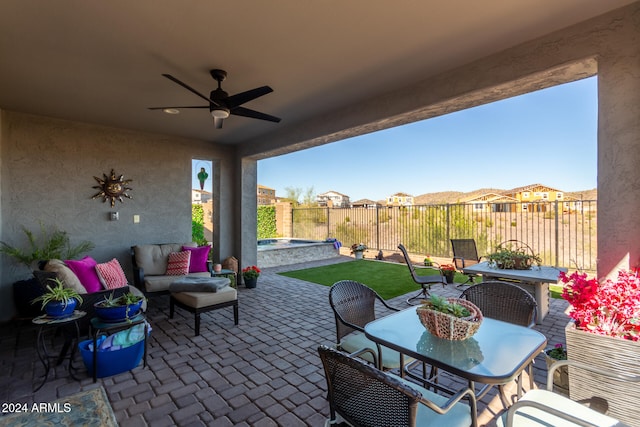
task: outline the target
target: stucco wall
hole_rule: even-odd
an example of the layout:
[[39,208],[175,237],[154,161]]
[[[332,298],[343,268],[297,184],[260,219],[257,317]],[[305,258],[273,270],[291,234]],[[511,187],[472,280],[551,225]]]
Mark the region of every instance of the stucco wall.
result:
[[[97,247],[89,254],[100,262],[117,257],[131,281],[130,246],[135,244],[186,241],[191,241],[191,158],[210,159],[214,162],[214,194],[216,198],[216,218],[230,218],[230,207],[219,203],[219,189],[221,185],[229,185],[229,150],[210,143],[136,132],[12,112],[3,111],[1,115],[1,174],[2,227],[0,240],[16,245],[24,243],[21,226],[38,231],[40,221],[46,226],[55,225],[68,232],[73,242],[90,239]],[[131,180],[131,200],[117,201],[114,208],[100,199],[91,199],[98,190],[91,188],[98,184],[94,176],[101,178],[112,170]],[[16,266],[10,259],[3,256],[0,286],[0,320],[6,320],[12,313],[11,283],[28,276],[30,272]],[[219,231],[214,237],[215,252],[219,259],[221,251],[226,256],[232,253],[232,224],[224,227],[222,240]],[[119,211],[119,221],[109,221],[110,211]],[[140,215],[140,223],[134,224],[133,215]],[[227,200],[233,192],[228,192],[223,200]]]

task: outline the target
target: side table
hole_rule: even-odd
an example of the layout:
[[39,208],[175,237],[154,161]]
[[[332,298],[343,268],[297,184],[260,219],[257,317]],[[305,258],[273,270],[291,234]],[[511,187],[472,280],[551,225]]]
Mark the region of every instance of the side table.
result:
[[[87,312],[75,310],[71,316],[60,318],[54,318],[47,315],[42,315],[32,319],[32,323],[38,326],[36,345],[37,354],[44,367],[45,371],[42,381],[34,390],[34,392],[38,391],[46,382],[50,371],[52,367],[51,359],[56,359],[56,366],[61,365],[65,358],[69,358],[68,370],[70,375],[74,380],[79,380],[74,374],[74,369],[73,362],[79,340],[80,333],[78,320],[85,316]],[[55,331],[62,331],[64,335],[64,342],[58,355],[51,354],[47,348],[46,341],[46,336],[48,331],[53,331],[55,336]],[[70,349],[70,353],[67,357],[67,355]]]
[[237,288],[237,275],[235,271],[228,269],[221,269],[220,271],[216,272],[215,271],[211,273],[212,278],[213,277],[224,277],[229,278],[231,282],[231,285],[233,288]]
[[99,317],[95,317],[90,320],[91,330],[91,334],[93,341],[93,364],[92,375],[94,384],[97,380],[98,361],[97,340],[101,332],[109,335],[114,333],[132,328],[132,327],[140,324],[144,324],[144,341],[143,366],[146,367],[147,363],[147,341],[149,332],[146,317],[142,314],[138,314],[131,319],[120,322],[110,323],[102,321]]

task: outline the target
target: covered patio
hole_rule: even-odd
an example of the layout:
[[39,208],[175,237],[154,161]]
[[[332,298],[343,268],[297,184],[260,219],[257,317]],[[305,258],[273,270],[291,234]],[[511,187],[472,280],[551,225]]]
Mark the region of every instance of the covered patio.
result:
[[[106,391],[119,424],[124,427],[149,425],[214,426],[321,426],[329,414],[324,376],[316,349],[319,344],[335,343],[335,325],[328,299],[328,287],[281,276],[276,272],[321,265],[330,262],[350,262],[354,258],[342,257],[335,260],[264,269],[256,289],[239,288],[240,324],[234,327],[231,308],[203,314],[201,336],[194,337],[192,314],[179,310],[173,320],[168,320],[168,296],[153,297],[148,316],[153,329],[149,347],[148,368],[140,366],[133,371],[101,379],[94,385],[90,376],[81,370],[81,382],[71,379],[62,367],[58,367],[58,377],[49,380],[36,394],[32,392],[34,373],[41,373],[42,369],[33,349],[34,331],[26,328],[22,329],[19,345],[15,345],[16,329],[7,324],[2,329],[0,363],[2,374],[0,382],[0,402],[47,402],[102,385]],[[549,343],[564,342],[564,328],[568,322],[565,300],[551,299],[551,314],[536,329],[545,334]],[[479,425],[492,426],[502,406],[495,389],[479,403]],[[546,382],[546,364],[541,354],[534,365],[534,378],[539,387]],[[435,294],[459,297],[461,290],[448,286],[432,288]],[[391,305],[398,308],[407,308],[405,295],[391,300]],[[83,366],[79,356],[75,363]]]
[[[284,1],[278,10],[268,1],[241,8],[232,2],[192,2],[190,7],[149,2],[29,2],[9,0],[0,6],[0,49],[5,66],[0,68],[0,240],[13,244],[20,242],[23,225],[30,229],[57,227],[68,232],[73,243],[89,239],[97,245],[90,255],[101,262],[117,258],[132,284],[130,247],[137,244],[190,241],[192,159],[206,159],[213,163],[213,260],[236,256],[241,267],[256,264],[256,174],[259,160],[429,118],[595,75],[598,79],[598,275],[603,276],[640,260],[640,228],[638,224],[640,164],[640,2],[630,0],[600,1],[569,0],[465,2],[467,9],[450,2],[406,2],[373,6],[369,1],[314,3],[312,13],[294,0]],[[240,288],[240,325],[234,327],[230,313],[220,310],[204,315],[202,336],[193,338],[192,316],[182,312],[169,322],[167,298],[152,298],[148,315],[153,329],[148,368],[102,380],[120,425],[321,425],[328,412],[316,346],[333,341],[334,325],[325,287],[280,277],[271,268],[263,274],[255,290]],[[88,377],[77,383],[64,376],[48,382],[36,395],[31,392],[36,358],[31,334],[25,328],[16,347],[12,284],[32,274],[3,255],[0,259],[0,294],[2,402],[48,402],[94,386]],[[193,105],[194,95],[161,77],[170,72],[203,91],[215,87],[207,71],[220,66],[231,74],[223,86],[232,94],[268,83],[276,92],[251,104],[252,108],[284,118],[279,125],[235,116],[216,130],[207,114],[167,116],[147,108],[162,105]],[[132,180],[132,198],[112,206],[93,199],[95,179],[111,171]],[[550,314],[539,327],[551,343],[561,340],[566,319],[562,302],[554,299]],[[550,157],[559,167],[580,168],[569,160]],[[496,415],[490,404],[481,408],[485,423]],[[536,363],[536,381],[543,383],[545,363]],[[536,146],[522,147],[514,141],[516,151],[536,150]],[[404,308],[403,296],[393,302]]]

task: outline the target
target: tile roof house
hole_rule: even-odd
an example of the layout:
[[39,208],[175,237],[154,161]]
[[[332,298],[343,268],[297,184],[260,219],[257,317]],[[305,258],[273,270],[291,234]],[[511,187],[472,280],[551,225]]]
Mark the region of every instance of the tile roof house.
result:
[[382,205],[379,203],[369,199],[359,199],[359,200],[352,202],[351,205],[352,208],[374,208],[379,207]]
[[350,201],[349,196],[335,191],[330,191],[317,195],[316,198],[318,205],[324,207],[345,208],[350,207]]
[[469,204],[473,204],[473,212],[510,212],[515,211],[515,204],[517,201],[515,198],[501,194],[495,193],[487,193],[463,200],[462,203]]
[[414,197],[406,193],[399,192],[394,194],[387,197],[387,206],[414,206]]

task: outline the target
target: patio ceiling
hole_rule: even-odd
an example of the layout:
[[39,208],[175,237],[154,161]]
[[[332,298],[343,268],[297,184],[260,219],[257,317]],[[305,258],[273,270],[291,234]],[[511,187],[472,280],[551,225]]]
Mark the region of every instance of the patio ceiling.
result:
[[[345,111],[361,102],[412,85],[428,77],[633,2],[629,0],[537,0],[379,1],[362,0],[301,2],[296,0],[233,2],[191,0],[175,2],[153,0],[94,2],[66,0],[4,0],[0,8],[0,108],[11,110],[149,132],[194,138],[224,144],[242,144],[277,131],[282,135],[299,128],[312,119],[324,116],[330,118],[333,110]],[[230,95],[264,85],[272,86],[274,92],[247,103],[246,107],[283,118],[280,124],[234,116],[225,121],[223,129],[215,130],[207,110],[183,110],[181,114],[170,116],[146,107],[170,105],[201,105],[201,99],[160,75],[167,72],[205,94],[216,87],[209,69],[224,68],[230,74],[222,86]]]

